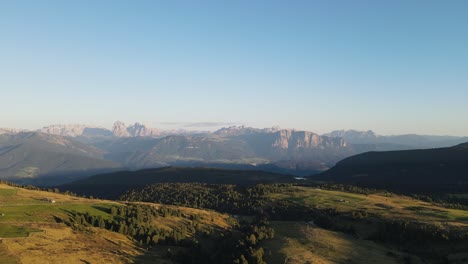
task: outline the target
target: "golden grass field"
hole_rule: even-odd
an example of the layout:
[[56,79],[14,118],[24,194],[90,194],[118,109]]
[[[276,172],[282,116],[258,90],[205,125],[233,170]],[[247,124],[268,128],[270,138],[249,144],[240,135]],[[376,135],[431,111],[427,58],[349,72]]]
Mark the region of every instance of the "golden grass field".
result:
[[395,219],[401,219],[431,223],[443,223],[460,226],[468,226],[468,211],[464,210],[449,209],[433,204],[404,196],[386,193],[384,192],[375,194],[367,195],[320,189],[308,187],[303,187],[295,186],[288,193],[270,194],[271,200],[286,200],[310,207],[327,208],[334,208],[341,212],[364,211],[381,217]]
[[[99,209],[110,207],[118,202],[102,200],[81,198],[41,191],[22,189],[0,184],[0,236],[2,240],[0,244],[0,263],[117,263],[171,263],[162,257],[167,251],[167,247],[159,246],[149,252],[124,235],[97,228],[89,228],[85,231],[76,231],[62,223],[54,222],[54,216],[66,216],[67,211],[74,210],[80,212],[88,212],[105,217],[110,217],[107,213]],[[226,220],[230,216],[210,211],[180,207],[176,207],[187,215],[200,215],[202,225],[216,229],[225,229],[230,227]],[[183,225],[189,225],[191,220],[177,217],[160,217],[155,220],[158,227],[170,230],[179,228]],[[51,203],[46,199],[53,199],[56,203]],[[152,204],[156,206],[162,205]]]
[[275,238],[264,243],[264,245],[268,250],[266,259],[267,263],[278,264],[300,264],[309,263],[320,264],[343,263],[380,263],[384,264],[403,263],[403,258],[408,257],[412,259],[412,263],[423,263],[418,258],[378,244],[371,241],[359,239],[353,237],[342,233],[326,230],[313,225],[302,222],[280,221],[274,221],[270,223],[276,232]]
[[[0,263],[160,263],[172,263],[165,256],[169,248],[173,252],[181,249],[173,247],[157,246],[150,250],[143,248],[137,243],[124,235],[96,228],[88,228],[83,231],[74,230],[62,223],[55,223],[54,216],[65,217],[69,211],[86,212],[104,217],[111,217],[104,209],[120,203],[113,201],[81,198],[54,193],[16,188],[0,183]],[[275,239],[262,241],[267,263],[279,264],[308,263],[403,263],[409,259],[414,263],[423,263],[419,258],[399,251],[387,245],[380,244],[358,237],[320,228],[312,224],[295,221],[272,221],[271,225],[275,230]],[[271,201],[286,200],[313,208],[334,208],[341,212],[364,211],[375,216],[390,219],[402,219],[444,225],[452,225],[468,227],[468,211],[449,209],[403,196],[385,193],[366,195],[294,186],[284,193],[268,194]],[[180,209],[185,215],[200,215],[201,225],[217,230],[231,229],[229,215],[213,211],[174,206],[146,203],[155,207],[163,206]],[[171,216],[157,218],[155,224],[160,228],[171,230],[192,224],[190,219]],[[365,233],[366,227],[365,222],[356,224],[360,234]],[[451,255],[449,258],[462,259],[465,255]],[[52,198],[56,203],[49,203]]]
[[[276,236],[273,240],[265,242],[265,247],[270,249],[267,253],[267,263],[292,263],[405,263],[409,261],[413,263],[425,263],[418,257],[401,252],[388,245],[378,244],[364,238],[369,238],[373,231],[371,227],[364,221],[350,222],[358,233],[357,237],[338,232],[327,230],[302,222],[294,222],[274,221],[270,223],[275,228]],[[443,228],[454,226],[468,228],[468,211],[464,210],[448,209],[438,205],[418,200],[408,197],[384,192],[368,195],[359,194],[305,187],[293,186],[286,192],[269,194],[271,201],[285,200],[312,208],[334,208],[340,212],[366,212],[370,217],[394,220],[405,220],[413,222],[434,224]],[[457,243],[458,253],[447,255],[451,263],[467,263],[468,255],[468,243]]]

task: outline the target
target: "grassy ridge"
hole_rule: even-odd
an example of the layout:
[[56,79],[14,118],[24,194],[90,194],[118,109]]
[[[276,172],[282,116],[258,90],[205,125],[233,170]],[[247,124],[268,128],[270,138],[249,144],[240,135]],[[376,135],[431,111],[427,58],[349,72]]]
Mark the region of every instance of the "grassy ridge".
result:
[[[279,234],[284,233],[289,240],[276,238],[274,243],[265,242],[264,249],[267,255],[271,253],[274,257],[269,260],[280,259],[282,263],[297,253],[295,249],[302,251],[305,257],[297,259],[296,263],[303,263],[307,259],[321,259],[326,263],[363,263],[362,256],[379,252],[374,260],[386,263],[404,263],[413,259],[422,259],[431,263],[442,263],[448,258],[464,261],[468,259],[462,255],[468,236],[468,211],[459,209],[448,209],[439,205],[383,191],[371,190],[355,190],[361,193],[353,193],[307,186],[298,186],[287,184],[244,186],[184,183],[154,184],[128,192],[123,198],[133,201],[153,201],[218,210],[238,215],[264,215],[274,223],[282,223],[277,226]],[[304,224],[313,221],[315,235],[321,236],[319,242],[303,231]],[[333,245],[335,240],[344,245],[336,248],[323,248],[322,253],[314,255],[305,253],[314,250],[320,251],[320,247],[327,244]],[[284,250],[283,256],[273,253]]]
[[265,242],[263,246],[270,248],[271,254],[267,254],[266,263],[277,264],[282,264],[287,263],[292,264],[315,263],[321,264],[326,263],[380,263],[385,264],[402,263],[406,255],[373,242],[364,240],[357,239],[352,236],[324,229],[302,222],[280,221],[274,221],[270,224],[275,229],[276,235],[275,239]]
[[[0,215],[0,235],[3,239],[0,244],[0,263],[26,263],[37,262],[37,258],[53,264],[58,258],[65,263],[79,263],[83,262],[96,263],[147,263],[173,263],[170,259],[165,258],[168,248],[177,251],[177,247],[158,246],[149,251],[127,236],[114,232],[92,227],[76,230],[60,221],[70,219],[71,215],[84,214],[103,219],[111,219],[110,208],[117,205],[122,206],[122,204],[110,201],[81,198],[48,192],[16,188],[0,183]],[[153,224],[158,227],[168,231],[184,229],[193,224],[191,218],[195,219],[200,227],[212,230],[224,230],[230,228],[227,215],[189,208],[167,206],[170,208],[175,208],[183,213],[183,217],[172,216],[156,218]],[[151,206],[161,207],[161,205],[152,204]]]
[[[263,254],[268,263],[366,263],[463,263],[467,261],[466,248],[468,244],[468,210],[450,209],[431,203],[382,191],[362,192],[355,193],[289,184],[269,184],[237,186],[233,185],[178,183],[165,183],[144,187],[128,193],[128,199],[134,204],[152,201],[170,202],[176,206],[144,203],[152,207],[167,207],[182,212],[154,218],[154,224],[161,229],[177,232],[182,231],[198,240],[201,246],[217,244],[223,246],[223,237],[200,237],[187,226],[202,225],[200,229],[213,230],[225,230],[231,227],[229,216],[211,211],[177,206],[181,205],[214,209],[236,214],[240,222],[244,219],[254,219],[260,216],[267,218],[276,233],[275,237],[256,241],[258,237],[232,232],[231,242],[237,241],[236,236],[259,248],[257,254]],[[13,256],[24,262],[45,252],[52,252],[61,246],[60,253],[75,256],[75,261],[85,257],[84,252],[94,246],[85,260],[94,263],[124,263],[158,261],[162,263],[173,260],[165,257],[168,247],[155,244],[153,250],[145,250],[137,245],[144,242],[134,241],[118,233],[96,228],[88,223],[76,230],[55,222],[55,217],[64,218],[72,216],[71,225],[79,223],[77,216],[88,214],[105,219],[119,219],[120,212],[111,213],[114,206],[127,206],[123,203],[67,196],[55,193],[28,190],[0,185],[0,213],[6,213],[0,220],[0,225],[39,229],[44,232],[32,232],[28,238],[17,238],[19,246],[6,239],[9,248],[0,252],[0,256]],[[127,223],[134,223],[131,215],[124,215]],[[104,258],[103,253],[113,252],[114,258]],[[174,252],[187,250],[176,246],[170,248]],[[78,248],[76,253],[70,252],[70,247]],[[28,229],[14,231],[24,234]],[[138,231],[131,237],[139,237]],[[249,229],[249,224],[240,224]],[[46,200],[54,199],[54,204]],[[70,242],[66,247],[61,244]]]
[[273,193],[268,196],[273,201],[277,200],[292,201],[304,206],[309,207],[333,208],[341,212],[365,211],[366,213],[380,216],[386,218],[404,219],[431,222],[446,222],[455,224],[468,226],[468,210],[448,209],[437,205],[403,196],[386,193],[385,192],[368,195],[359,194],[305,187],[295,186],[290,192],[280,193]]

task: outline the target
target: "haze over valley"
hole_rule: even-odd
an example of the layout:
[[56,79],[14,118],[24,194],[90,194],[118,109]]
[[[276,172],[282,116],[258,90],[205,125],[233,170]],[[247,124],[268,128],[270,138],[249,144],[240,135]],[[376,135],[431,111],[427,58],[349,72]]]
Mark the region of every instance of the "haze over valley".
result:
[[48,184],[58,184],[72,181],[76,178],[88,176],[103,172],[127,169],[131,170],[172,166],[209,167],[258,170],[305,176],[319,173],[332,167],[341,160],[350,156],[369,151],[379,151],[434,148],[439,147],[448,147],[468,141],[466,137],[413,135],[381,136],[371,131],[340,130],[320,135],[310,131],[302,131],[291,129],[282,129],[278,127],[264,129],[241,126],[226,127],[213,131],[165,130],[148,127],[139,123],[128,126],[118,120],[111,129],[81,125],[50,125],[34,131],[2,129],[0,159],[2,166],[0,170],[0,178],[23,183]]

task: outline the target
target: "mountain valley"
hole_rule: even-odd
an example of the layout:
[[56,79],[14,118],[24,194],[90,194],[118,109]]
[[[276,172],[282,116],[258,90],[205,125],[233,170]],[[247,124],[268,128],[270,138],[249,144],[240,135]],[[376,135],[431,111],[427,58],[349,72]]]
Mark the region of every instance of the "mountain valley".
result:
[[58,184],[73,181],[74,177],[88,176],[103,172],[127,169],[133,170],[171,166],[208,167],[235,169],[258,170],[303,176],[320,173],[332,167],[341,160],[354,155],[370,151],[401,150],[419,148],[423,149],[441,145],[447,147],[454,143],[463,142],[467,138],[455,137],[407,135],[395,136],[380,136],[371,131],[336,131],[323,135],[311,132],[288,129],[281,129],[277,127],[260,129],[242,126],[227,127],[211,132],[193,132],[182,130],[166,130],[150,128],[138,123],[128,126],[117,120],[111,130],[98,127],[82,125],[54,125],[45,127],[37,131],[29,132],[22,130],[3,129],[0,138],[0,179],[6,179],[18,182],[43,185]]

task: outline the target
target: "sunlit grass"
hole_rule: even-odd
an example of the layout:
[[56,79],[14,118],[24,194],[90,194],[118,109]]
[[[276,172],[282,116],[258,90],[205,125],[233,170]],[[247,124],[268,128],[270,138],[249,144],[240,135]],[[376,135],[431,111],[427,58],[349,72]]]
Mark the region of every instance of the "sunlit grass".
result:
[[297,204],[313,208],[315,207],[324,208],[333,208],[341,212],[351,212],[357,210],[362,210],[374,215],[386,218],[402,218],[412,220],[443,222],[449,221],[468,224],[468,211],[464,210],[443,208],[443,207],[404,196],[396,195],[388,196],[382,193],[366,195],[319,189],[310,187],[291,187],[291,191],[282,193],[268,194],[272,200],[284,200],[291,201]]
[[0,189],[0,196],[8,196],[15,195],[17,192],[17,190],[15,189]]
[[42,230],[32,228],[15,226],[13,225],[0,224],[0,238],[22,237],[27,237],[32,232],[38,232]]

